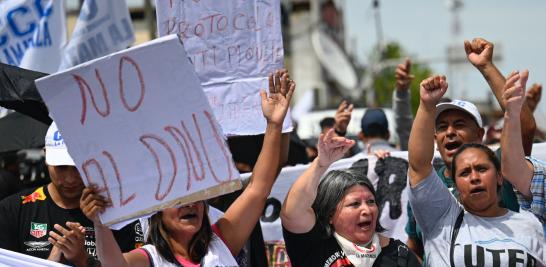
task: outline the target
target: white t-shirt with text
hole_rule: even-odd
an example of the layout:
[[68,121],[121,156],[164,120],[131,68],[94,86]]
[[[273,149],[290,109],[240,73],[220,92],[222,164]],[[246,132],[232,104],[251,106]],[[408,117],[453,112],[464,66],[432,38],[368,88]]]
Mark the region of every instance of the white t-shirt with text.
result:
[[[455,266],[545,266],[546,261],[544,254],[544,236],[542,224],[530,212],[524,211],[518,213],[510,211],[500,217],[480,217],[465,211],[462,223],[455,241],[455,246],[453,258]],[[456,219],[463,208],[443,184],[433,169],[431,174],[417,185],[410,189],[410,200],[416,220],[423,232],[424,248],[427,266],[450,266],[450,250],[452,233]]]

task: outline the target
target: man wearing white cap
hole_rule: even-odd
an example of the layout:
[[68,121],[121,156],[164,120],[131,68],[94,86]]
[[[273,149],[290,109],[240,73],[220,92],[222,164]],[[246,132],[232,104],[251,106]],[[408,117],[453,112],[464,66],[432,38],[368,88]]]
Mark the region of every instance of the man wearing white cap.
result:
[[[45,146],[46,162],[51,180],[49,184],[41,187],[23,191],[4,199],[0,204],[0,248],[6,249],[37,257],[70,264],[76,266],[88,266],[96,261],[95,238],[93,224],[82,212],[79,207],[80,198],[85,185],[73,161],[68,152],[63,139],[54,122],[46,133]],[[114,235],[122,250],[129,251],[143,244],[143,238],[140,224],[136,222],[127,226]]]
[[[457,194],[450,172],[452,157],[459,147],[468,143],[482,143],[484,132],[482,119],[478,110],[474,104],[461,100],[455,100],[450,102],[438,104],[435,122],[435,138],[437,147],[445,165],[436,172],[452,193]],[[500,106],[504,109],[505,105],[502,97],[506,80],[492,61],[493,55],[493,44],[481,38],[476,38],[470,42],[466,41],[464,45],[468,59],[481,73],[488,83]],[[418,255],[423,255],[423,249],[420,229],[416,223],[410,206],[408,204],[408,222],[406,226],[406,232],[408,236],[408,246]],[[533,135],[536,127],[533,115],[525,106],[521,118],[521,125],[526,125],[520,129],[523,137],[522,143],[526,156],[531,153]],[[502,200],[504,207],[514,211],[519,211],[519,205],[511,184],[505,180],[502,189]]]

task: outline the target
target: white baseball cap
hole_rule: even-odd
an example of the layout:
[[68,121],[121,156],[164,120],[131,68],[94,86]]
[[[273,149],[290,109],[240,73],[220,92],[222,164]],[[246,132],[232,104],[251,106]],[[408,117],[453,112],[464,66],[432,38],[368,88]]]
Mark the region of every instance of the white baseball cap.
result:
[[68,152],[64,140],[61,135],[55,123],[56,122],[52,122],[46,134],[45,139],[45,147],[46,163],[51,166],[60,166],[64,165],[75,166],[75,164]]
[[467,101],[461,100],[453,100],[450,102],[440,103],[436,105],[437,110],[436,111],[435,121],[441,113],[447,110],[451,109],[455,109],[463,111],[469,114],[476,122],[480,128],[483,128],[483,124],[481,116],[476,106],[472,103]]

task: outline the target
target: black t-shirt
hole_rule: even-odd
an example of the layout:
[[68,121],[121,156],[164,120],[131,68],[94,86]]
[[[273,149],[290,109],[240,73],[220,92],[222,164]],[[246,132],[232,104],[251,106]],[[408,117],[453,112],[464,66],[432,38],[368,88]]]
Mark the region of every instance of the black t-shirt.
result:
[[[64,209],[56,205],[50,196],[46,186],[33,189],[25,190],[9,197],[0,202],[0,248],[6,249],[17,252],[45,259],[49,256],[52,245],[48,242],[49,232],[55,229],[53,227],[56,223],[66,228],[66,221],[79,222],[86,229],[85,238],[85,245],[88,253],[97,259],[95,244],[95,233],[92,221],[87,218],[80,209]],[[122,251],[127,252],[143,245],[144,241],[141,225],[138,220],[117,231],[113,231],[115,237]]]
[[[291,233],[283,227],[283,234],[287,252],[291,262],[292,266],[298,267],[302,266],[323,267],[346,267],[353,266],[333,236],[329,237],[324,237],[317,223],[312,230],[307,233],[299,234]],[[398,266],[398,259],[399,255],[405,255],[405,260],[401,259],[400,263],[406,263],[401,266],[411,266],[419,267],[420,265],[415,255],[409,249],[406,245],[399,241],[391,238],[389,244],[385,247],[381,247],[381,252],[372,266]]]

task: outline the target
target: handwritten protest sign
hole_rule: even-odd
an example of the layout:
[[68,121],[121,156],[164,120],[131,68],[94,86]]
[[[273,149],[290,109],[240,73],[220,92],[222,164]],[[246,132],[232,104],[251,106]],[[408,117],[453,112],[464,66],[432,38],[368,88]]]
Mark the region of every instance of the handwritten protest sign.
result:
[[[260,103],[259,90],[267,88],[267,75],[277,69],[283,66],[283,49],[280,25],[280,4],[278,0],[219,1],[215,0],[186,1],[174,0],[156,0],[158,32],[160,36],[176,33],[181,35],[188,55],[193,64],[214,112],[226,135],[247,135],[263,133],[265,126],[265,121],[260,111]],[[291,130],[290,115],[282,126],[285,131]]]
[[5,1],[0,1],[0,62],[24,68],[47,73],[52,73],[57,71],[61,60],[61,47],[65,45],[66,41],[65,12],[63,7],[63,1],[47,0],[42,1],[30,0],[7,0]]
[[105,1],[87,0],[82,3],[82,8],[74,29],[71,40],[63,50],[63,56],[60,68],[62,70],[99,57],[124,49],[133,43],[135,39],[130,16],[126,1]]
[[89,62],[63,72],[37,80],[36,84],[63,136],[69,151],[86,183],[97,183],[113,201],[113,206],[100,216],[103,223],[109,225],[155,211],[165,207],[217,196],[240,188],[239,174],[235,168],[220,128],[214,117],[194,71],[183,48],[183,44],[175,34],[142,45]]

